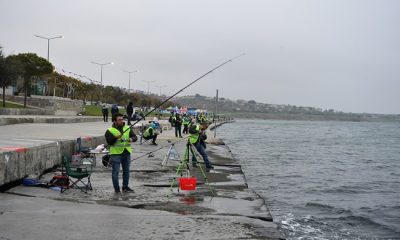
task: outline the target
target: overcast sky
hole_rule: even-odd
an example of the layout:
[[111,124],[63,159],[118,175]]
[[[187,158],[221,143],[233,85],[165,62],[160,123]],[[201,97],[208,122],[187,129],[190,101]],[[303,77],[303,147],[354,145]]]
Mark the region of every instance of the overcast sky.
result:
[[50,61],[59,68],[100,80],[100,67],[89,62],[94,61],[102,63],[111,62],[116,64],[104,67],[103,84],[128,87],[128,74],[122,70],[140,70],[133,75],[132,88],[147,91],[147,85],[144,81],[157,81],[151,85],[151,92],[159,93],[155,86],[166,85],[162,93],[171,94],[220,63],[245,51],[245,56],[232,62],[198,82],[181,95],[197,94],[213,96],[218,87],[221,96],[233,99],[253,99],[259,102],[331,108],[348,112],[400,113],[400,1],[377,0],[373,1],[363,0],[277,1],[259,0],[183,0],[179,1],[163,0],[124,1],[32,0],[0,0],[0,45],[4,47],[5,54],[27,52],[33,52],[43,57],[47,57],[47,41],[32,36],[36,34],[49,37],[64,35],[63,39],[52,40],[50,47]]

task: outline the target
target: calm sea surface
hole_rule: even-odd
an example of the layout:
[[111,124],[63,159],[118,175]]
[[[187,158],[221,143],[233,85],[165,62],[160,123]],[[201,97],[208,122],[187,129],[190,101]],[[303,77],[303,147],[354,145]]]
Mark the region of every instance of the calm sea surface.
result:
[[218,136],[222,137],[242,164],[249,186],[261,195],[265,200],[281,230],[288,239],[400,239],[400,123],[323,122],[259,120],[238,120],[234,123],[224,125],[217,129]]

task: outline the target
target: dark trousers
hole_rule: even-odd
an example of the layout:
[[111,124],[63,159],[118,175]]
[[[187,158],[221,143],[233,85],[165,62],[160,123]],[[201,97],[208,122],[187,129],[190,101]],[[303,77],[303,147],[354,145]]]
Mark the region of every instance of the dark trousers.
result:
[[152,143],[154,144],[155,143],[157,138],[157,134],[154,134],[154,135],[146,137],[142,137],[146,140],[148,140],[152,139]]
[[103,112],[103,120],[104,122],[108,122],[108,111],[107,113]]
[[188,134],[188,125],[184,124],[183,126],[184,126],[183,130],[183,134]]
[[175,135],[177,138],[179,133],[179,137],[182,137],[181,129],[181,125],[175,125]]
[[129,113],[128,111],[127,115],[128,123],[126,124],[131,125],[131,120],[133,113]]
[[112,173],[112,180],[115,192],[120,190],[119,183],[119,179],[118,175],[119,175],[120,166],[122,165],[123,179],[123,188],[124,188],[128,187],[129,183],[129,172],[131,160],[130,158],[131,154],[122,154],[118,155],[111,155]]
[[[208,158],[208,156],[205,150],[206,148],[205,144],[199,143],[195,144],[194,145],[194,146],[198,152],[202,157],[204,161],[206,168],[211,168],[212,165],[211,164]],[[196,160],[193,154],[192,161],[192,162],[196,163]]]

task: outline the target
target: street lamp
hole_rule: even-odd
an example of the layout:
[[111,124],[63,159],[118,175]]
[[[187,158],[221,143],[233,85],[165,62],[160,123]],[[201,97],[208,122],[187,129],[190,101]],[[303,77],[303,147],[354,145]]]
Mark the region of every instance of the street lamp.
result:
[[162,88],[168,87],[165,85],[161,86],[154,86],[158,88],[159,88],[159,94],[161,98],[161,92]]
[[94,61],[90,62],[93,64],[99,65],[101,68],[101,86],[103,86],[102,75],[103,77],[103,66],[115,64],[113,62],[103,63],[92,62]]
[[50,38],[37,35],[34,35],[34,36],[39,38],[46,39],[48,42],[48,48],[47,59],[49,62],[49,53],[50,49],[49,44],[50,46],[50,40],[56,39],[59,38],[63,38],[63,36],[52,37]]
[[125,70],[123,71],[129,74],[129,84],[128,93],[132,92],[131,91],[131,74],[136,72],[140,72],[138,70],[130,71]]
[[92,62],[94,61],[90,62],[93,64],[99,65],[101,69],[101,79],[100,84],[101,82],[100,95],[100,101],[102,101],[102,94],[103,82],[102,78],[103,74],[103,66],[115,64],[113,62],[103,63]]
[[149,95],[150,93],[149,91],[150,87],[150,83],[157,82],[155,81],[150,81],[142,80],[148,84],[148,91],[147,91]]

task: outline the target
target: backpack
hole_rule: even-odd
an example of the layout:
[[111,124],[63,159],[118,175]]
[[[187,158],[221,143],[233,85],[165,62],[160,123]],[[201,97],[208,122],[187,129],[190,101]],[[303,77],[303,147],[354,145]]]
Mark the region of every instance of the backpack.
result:
[[55,186],[61,186],[68,187],[69,185],[69,180],[68,176],[64,175],[56,175],[49,181],[50,185]]
[[111,162],[110,156],[111,155],[107,154],[103,156],[102,159],[102,163],[104,167],[109,167]]

